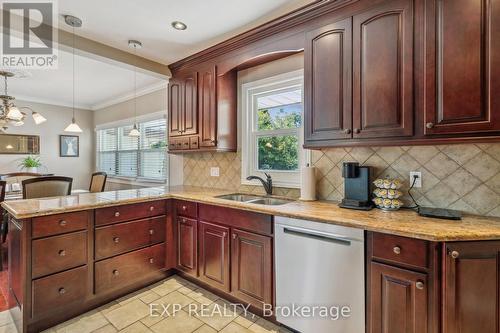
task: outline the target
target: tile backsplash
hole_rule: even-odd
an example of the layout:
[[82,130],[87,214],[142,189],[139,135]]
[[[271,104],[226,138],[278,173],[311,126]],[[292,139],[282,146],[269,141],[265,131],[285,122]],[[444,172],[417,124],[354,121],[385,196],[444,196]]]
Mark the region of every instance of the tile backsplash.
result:
[[[500,143],[494,144],[473,144],[426,146],[380,147],[332,148],[312,152],[312,163],[316,166],[317,192],[319,199],[339,201],[343,196],[343,179],[341,175],[341,164],[346,161],[357,161],[361,164],[373,166],[373,177],[397,177],[404,181],[403,193],[407,193],[410,171],[422,171],[422,187],[412,190],[413,196],[420,205],[455,209],[481,215],[500,216]],[[249,186],[241,185],[241,153],[204,153],[198,154],[184,155],[184,184],[217,188],[256,193],[263,193],[262,186]],[[296,189],[277,188],[274,194],[295,197],[299,197],[300,191]],[[220,177],[210,177],[210,168],[216,166],[220,168]],[[408,206],[412,204],[407,194],[403,199]]]

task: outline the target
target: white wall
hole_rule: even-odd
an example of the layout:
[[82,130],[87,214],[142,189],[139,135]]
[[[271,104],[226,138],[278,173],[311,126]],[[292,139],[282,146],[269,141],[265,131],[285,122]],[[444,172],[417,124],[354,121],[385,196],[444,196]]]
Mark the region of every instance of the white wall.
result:
[[[108,107],[94,111],[94,127],[96,126],[127,119],[132,119],[134,116],[134,99],[112,105]],[[167,113],[167,90],[166,88],[138,97],[137,100],[137,115],[140,116],[163,111],[163,112]],[[183,177],[183,159],[182,155],[169,155],[169,185],[173,186],[178,185],[182,185]],[[118,189],[131,188],[136,187],[132,184],[114,183],[112,179],[110,179],[108,189]]]
[[[29,106],[43,115],[48,120],[40,125],[35,125],[29,111],[24,125],[20,127],[9,127],[6,133],[15,134],[40,135],[40,158],[43,165],[40,171],[43,172],[72,177],[74,189],[87,189],[90,181],[90,176],[93,171],[93,139],[94,135],[93,126],[93,111],[76,109],[76,119],[78,124],[82,129],[84,133],[78,134],[80,143],[80,157],[59,157],[59,134],[74,134],[64,132],[64,128],[71,122],[72,114],[72,108],[16,100],[16,106]],[[19,162],[28,155],[14,155],[0,154],[0,173],[5,173],[20,171]]]

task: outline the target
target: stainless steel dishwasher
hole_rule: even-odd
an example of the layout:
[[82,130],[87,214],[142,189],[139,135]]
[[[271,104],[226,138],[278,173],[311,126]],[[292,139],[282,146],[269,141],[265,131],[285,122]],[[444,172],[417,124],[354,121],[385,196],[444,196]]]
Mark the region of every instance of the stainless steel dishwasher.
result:
[[362,230],[328,224],[281,217],[275,217],[276,305],[275,312],[277,321],[293,329],[303,333],[360,333],[365,331],[365,289],[364,234]]

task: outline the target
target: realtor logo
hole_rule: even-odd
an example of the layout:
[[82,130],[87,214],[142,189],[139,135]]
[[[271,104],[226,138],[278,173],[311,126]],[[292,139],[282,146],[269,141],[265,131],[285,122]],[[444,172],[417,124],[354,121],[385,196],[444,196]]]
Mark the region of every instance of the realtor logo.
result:
[[1,1],[2,19],[2,38],[1,65],[2,69],[57,69],[57,52],[56,41],[57,29],[55,28],[57,21],[56,3],[50,0],[25,2],[27,1],[6,0]]

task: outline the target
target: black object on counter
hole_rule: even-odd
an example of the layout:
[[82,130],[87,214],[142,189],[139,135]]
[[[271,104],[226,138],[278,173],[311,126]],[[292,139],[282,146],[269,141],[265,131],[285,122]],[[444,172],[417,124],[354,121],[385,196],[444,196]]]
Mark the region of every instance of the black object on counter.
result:
[[419,207],[418,212],[420,216],[444,219],[455,220],[461,220],[462,218],[461,212],[459,211],[447,209],[437,208],[423,207]]
[[359,166],[359,163],[355,162],[343,162],[342,175],[344,179],[344,198],[339,205],[340,207],[345,208],[361,210],[370,210],[373,208],[373,204],[371,200],[370,187],[370,178],[371,168],[368,166]]

